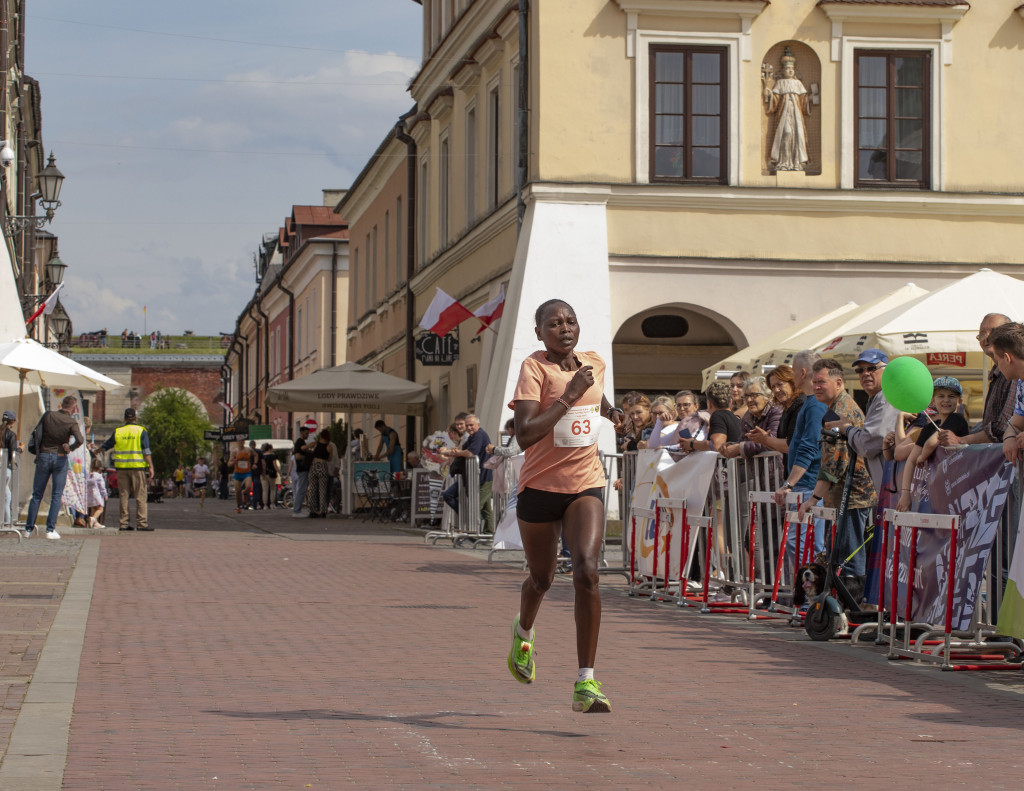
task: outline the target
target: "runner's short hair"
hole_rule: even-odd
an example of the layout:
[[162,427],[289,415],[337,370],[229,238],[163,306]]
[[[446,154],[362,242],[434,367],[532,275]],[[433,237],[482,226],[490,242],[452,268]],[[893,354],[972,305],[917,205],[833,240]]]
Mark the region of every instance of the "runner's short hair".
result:
[[575,312],[571,305],[562,299],[551,299],[541,304],[537,309],[535,313],[535,326],[539,328],[548,309],[548,308],[554,305],[565,305],[575,316]]

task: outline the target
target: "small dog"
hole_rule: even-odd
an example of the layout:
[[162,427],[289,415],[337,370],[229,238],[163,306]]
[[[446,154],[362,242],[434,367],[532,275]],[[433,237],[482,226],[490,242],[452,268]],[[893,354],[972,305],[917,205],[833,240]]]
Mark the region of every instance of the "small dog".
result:
[[826,574],[826,570],[824,566],[818,563],[811,563],[800,567],[797,571],[793,594],[793,604],[799,608],[812,598],[819,595],[823,592]]
[[[800,567],[797,571],[797,583],[794,587],[793,602],[796,607],[800,608],[813,597],[818,596],[823,592],[825,583],[826,571],[825,567],[819,563],[811,563]],[[849,630],[849,623],[846,613],[842,612],[839,617],[839,622],[836,634],[846,634]]]

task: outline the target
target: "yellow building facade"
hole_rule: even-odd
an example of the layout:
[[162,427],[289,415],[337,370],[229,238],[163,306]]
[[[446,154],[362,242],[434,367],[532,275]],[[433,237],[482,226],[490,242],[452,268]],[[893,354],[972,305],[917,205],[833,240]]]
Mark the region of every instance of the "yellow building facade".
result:
[[[653,393],[700,387],[700,371],[740,347],[853,300],[861,304],[910,282],[931,290],[985,267],[1024,277],[1024,164],[1012,153],[1024,91],[1015,75],[1024,58],[1024,22],[1016,0],[901,2],[841,0],[537,0],[526,7],[498,0],[423,0],[424,63],[410,87],[418,112],[407,121],[417,154],[417,272],[412,282],[418,320],[438,286],[473,309],[509,283],[501,334],[466,343],[478,325],[463,323],[460,360],[447,371],[417,369],[417,380],[430,383],[436,400],[477,409],[492,432],[501,424],[521,360],[537,347],[532,310],[547,298],[560,297],[576,307],[582,326],[581,348],[595,349],[609,360],[607,394],[635,388]],[[473,376],[478,382],[475,405],[459,401]]]

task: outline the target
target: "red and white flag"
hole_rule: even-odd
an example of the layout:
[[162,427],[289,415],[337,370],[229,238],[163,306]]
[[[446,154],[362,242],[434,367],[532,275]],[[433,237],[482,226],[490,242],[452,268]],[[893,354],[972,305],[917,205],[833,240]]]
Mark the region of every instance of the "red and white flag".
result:
[[64,284],[60,283],[56,287],[51,295],[45,301],[30,317],[25,324],[31,324],[40,315],[50,315],[54,310],[58,301],[58,295]]
[[497,296],[483,305],[474,312],[474,316],[480,319],[482,323],[477,335],[481,333],[496,321],[502,317],[505,300],[505,288],[503,283]]
[[234,410],[226,401],[221,401],[216,403],[227,411],[229,415],[233,414]]
[[421,319],[419,327],[434,333],[440,337],[444,336],[465,319],[471,318],[474,314],[452,297],[437,287],[435,296]]

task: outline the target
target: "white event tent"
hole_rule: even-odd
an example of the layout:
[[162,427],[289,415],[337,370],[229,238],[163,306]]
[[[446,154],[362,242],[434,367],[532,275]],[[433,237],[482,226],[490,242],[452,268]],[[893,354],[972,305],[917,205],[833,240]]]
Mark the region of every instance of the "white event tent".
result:
[[906,355],[946,355],[976,353],[980,350],[976,337],[981,320],[989,313],[1002,313],[1014,320],[1024,319],[1024,281],[983,268],[976,273],[905,303],[850,328],[821,347],[820,351],[825,357],[852,358],[865,348],[879,348],[891,358]]
[[913,300],[928,295],[928,291],[912,283],[908,283],[903,286],[879,297],[834,320],[791,337],[771,351],[751,362],[750,371],[757,373],[762,372],[763,367],[784,364],[791,364],[793,356],[798,352],[807,349],[818,349],[846,332]]

